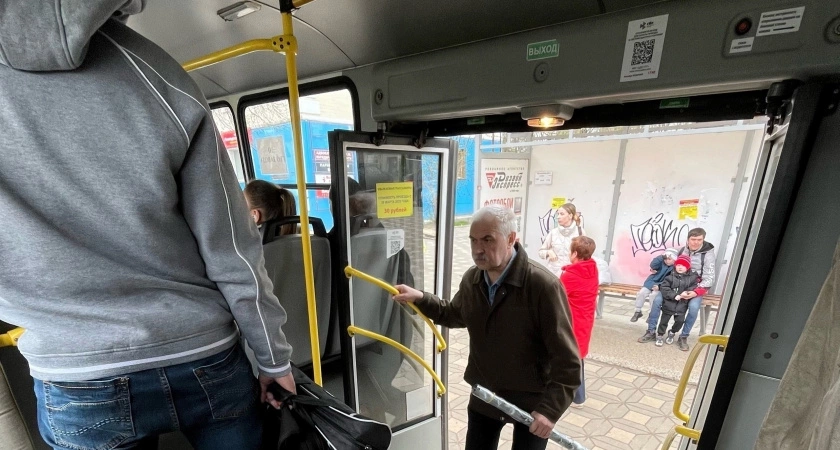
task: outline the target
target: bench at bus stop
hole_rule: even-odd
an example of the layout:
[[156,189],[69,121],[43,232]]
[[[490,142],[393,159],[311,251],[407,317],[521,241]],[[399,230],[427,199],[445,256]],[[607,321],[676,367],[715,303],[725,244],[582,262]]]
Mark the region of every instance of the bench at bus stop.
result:
[[[630,297],[634,299],[642,286],[617,283],[599,285],[599,296],[597,308],[597,317],[601,319],[604,301],[606,296]],[[699,335],[706,334],[708,319],[712,310],[718,311],[720,306],[721,296],[706,293],[702,300],[700,314],[700,326]]]

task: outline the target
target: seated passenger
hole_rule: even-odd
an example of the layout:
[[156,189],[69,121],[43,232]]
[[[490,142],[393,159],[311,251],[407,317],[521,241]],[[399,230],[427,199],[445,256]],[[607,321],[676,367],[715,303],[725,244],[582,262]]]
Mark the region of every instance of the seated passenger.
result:
[[[254,221],[257,225],[261,225],[269,221],[289,216],[293,216],[297,214],[296,203],[294,197],[290,191],[284,188],[279,187],[272,183],[262,180],[253,180],[247,184],[244,190],[245,198]],[[281,226],[280,234],[285,235],[296,234],[299,230],[298,225],[292,224]]]

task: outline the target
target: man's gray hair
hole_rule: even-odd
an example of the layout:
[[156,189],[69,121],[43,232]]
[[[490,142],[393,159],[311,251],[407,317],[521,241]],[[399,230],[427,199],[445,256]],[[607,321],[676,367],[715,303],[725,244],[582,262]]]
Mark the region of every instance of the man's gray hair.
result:
[[491,205],[482,208],[475,212],[472,218],[473,222],[484,220],[491,217],[496,223],[498,231],[504,236],[506,237],[516,232],[517,224],[516,216],[511,209],[496,205]]

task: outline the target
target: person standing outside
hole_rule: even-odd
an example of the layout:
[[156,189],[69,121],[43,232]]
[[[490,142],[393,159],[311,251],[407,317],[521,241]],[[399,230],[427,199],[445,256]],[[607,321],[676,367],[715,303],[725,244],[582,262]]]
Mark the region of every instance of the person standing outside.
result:
[[[687,245],[678,251],[678,256],[685,255],[689,257],[691,262],[691,269],[698,274],[699,280],[697,288],[688,293],[688,309],[681,333],[677,341],[679,349],[687,352],[689,348],[687,341],[701,307],[703,295],[713,286],[716,276],[714,245],[705,241],[706,231],[702,228],[694,228],[688,232]],[[657,296],[651,306],[651,312],[648,319],[648,331],[637,341],[641,343],[655,341],[656,337],[655,332],[662,304],[662,296]]]
[[546,237],[538,253],[540,258],[546,260],[548,269],[558,277],[559,276],[563,266],[570,264],[570,247],[572,239],[577,236],[584,236],[585,232],[581,224],[581,217],[573,203],[564,203],[557,211],[556,217],[557,225]]
[[[482,208],[474,214],[470,230],[471,251],[475,265],[464,274],[458,291],[450,302],[404,285],[395,286],[399,292],[393,299],[399,302],[413,302],[420,310],[437,324],[452,328],[467,328],[470,338],[470,356],[464,379],[471,385],[480,384],[519,407],[531,413],[535,420],[530,427],[515,422],[512,450],[541,450],[546,448],[548,436],[564,411],[568,408],[580,383],[580,359],[570,320],[570,312],[565,293],[555,276],[539,264],[529,260],[524,248],[516,240],[516,217],[510,209],[494,205]],[[471,396],[468,408],[467,450],[489,450],[497,448],[503,425],[515,421],[492,406]]]
[[571,264],[563,267],[560,280],[567,294],[572,318],[573,329],[580,353],[581,363],[581,386],[575,391],[573,406],[583,404],[586,398],[585,392],[584,361],[588,353],[591,336],[594,325],[597,300],[599,289],[599,273],[596,261],[592,258],[596,245],[593,239],[585,236],[579,236],[572,239],[571,248]]
[[[94,3],[10,0],[0,6],[0,105],[4,143],[14,143],[17,154],[7,153],[0,172],[0,320],[26,328],[18,343],[33,375],[41,435],[53,449],[132,448],[171,431],[181,430],[196,450],[259,448],[262,427],[260,399],[279,405],[265,389],[272,382],[294,392],[290,363],[292,349],[281,328],[287,319],[264,268],[261,242],[206,100],[190,76],[164,51],[123,24],[126,16],[142,11],[143,0],[101,0]],[[240,343],[243,335],[254,352],[260,377],[255,377]]]

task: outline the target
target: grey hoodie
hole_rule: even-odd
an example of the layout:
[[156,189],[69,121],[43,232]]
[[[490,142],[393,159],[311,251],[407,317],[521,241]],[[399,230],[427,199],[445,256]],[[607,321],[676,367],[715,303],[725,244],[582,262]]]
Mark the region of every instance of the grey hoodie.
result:
[[28,360],[34,377],[44,380],[71,381],[99,378],[193,361],[222,351],[238,343],[240,329],[255,353],[262,374],[277,377],[288,373],[291,350],[281,330],[286,318],[265,272],[260,240],[202,94],[180,65],[154,44],[112,18],[114,14],[136,13],[142,9],[142,0],[4,0],[0,2],[0,302],[0,320],[26,328],[18,346]]

